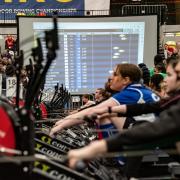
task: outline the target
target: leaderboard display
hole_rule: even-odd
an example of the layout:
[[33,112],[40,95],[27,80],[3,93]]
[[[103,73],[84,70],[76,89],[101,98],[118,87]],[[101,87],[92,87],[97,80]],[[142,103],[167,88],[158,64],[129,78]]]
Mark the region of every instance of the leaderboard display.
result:
[[[103,22],[103,17],[99,22],[95,21],[92,22],[80,21],[79,20],[70,22],[67,21],[58,23],[59,49],[57,52],[57,57],[52,64],[46,77],[45,89],[51,89],[58,83],[62,84],[73,94],[94,93],[96,88],[104,87],[104,85],[108,78],[111,74],[116,64],[128,62],[127,63],[137,64],[144,61],[145,35],[146,21],[130,22],[115,22],[107,21]],[[46,53],[45,44],[43,36],[43,31],[52,28],[52,23],[48,22],[36,22],[32,22],[33,35],[41,37],[44,53]]]

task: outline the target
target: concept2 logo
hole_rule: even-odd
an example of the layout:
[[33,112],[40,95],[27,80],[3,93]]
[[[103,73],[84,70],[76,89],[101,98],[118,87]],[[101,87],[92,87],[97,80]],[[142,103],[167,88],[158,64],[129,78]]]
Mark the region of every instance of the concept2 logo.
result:
[[[72,1],[74,0],[55,0],[58,2],[63,3],[67,3]],[[13,3],[13,0],[4,0],[4,3]],[[36,0],[36,2],[43,3],[47,2],[45,1],[47,0]],[[19,3],[24,3],[28,2],[28,0],[19,0]]]

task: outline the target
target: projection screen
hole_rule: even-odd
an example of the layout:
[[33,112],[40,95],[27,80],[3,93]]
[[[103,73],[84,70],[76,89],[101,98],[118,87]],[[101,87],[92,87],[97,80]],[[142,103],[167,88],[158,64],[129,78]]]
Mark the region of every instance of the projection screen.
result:
[[[153,67],[153,59],[157,52],[157,16],[153,15],[151,16],[114,17],[85,17],[81,18],[67,17],[59,17],[58,20],[59,50],[57,52],[57,57],[52,64],[46,77],[45,89],[52,88],[58,83],[63,84],[73,94],[94,93],[96,88],[104,87],[104,84],[112,71],[116,64],[127,62],[136,64],[144,62],[149,67]],[[19,49],[24,51],[25,57],[24,65],[28,64],[28,61],[31,56],[31,49],[36,46],[36,38],[40,36],[44,53],[45,55],[46,51],[44,37],[44,31],[52,29],[53,25],[51,17],[22,17],[18,17],[18,29]]]

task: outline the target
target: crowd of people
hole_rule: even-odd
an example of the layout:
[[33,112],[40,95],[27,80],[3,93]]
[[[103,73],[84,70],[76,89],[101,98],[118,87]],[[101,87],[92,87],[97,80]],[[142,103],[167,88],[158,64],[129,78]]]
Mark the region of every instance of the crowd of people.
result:
[[[69,160],[69,166],[73,169],[79,160],[87,160],[92,159],[103,153],[122,151],[124,146],[127,145],[131,146],[150,142],[154,142],[154,146],[158,145],[155,141],[171,136],[173,137],[179,135],[179,131],[180,121],[178,121],[180,113],[180,58],[177,51],[172,52],[165,45],[165,50],[168,54],[168,58],[163,58],[163,56],[158,54],[154,58],[154,68],[148,68],[146,64],[142,63],[137,65],[128,63],[117,64],[114,68],[112,74],[108,79],[103,88],[97,88],[94,95],[94,100],[92,101],[89,94],[83,94],[82,99],[83,105],[78,109],[63,119],[57,121],[51,129],[50,134],[51,137],[55,137],[57,133],[66,128],[79,124],[84,123],[84,117],[86,116],[97,115],[96,122],[98,127],[101,131],[101,135],[99,135],[99,140],[93,142],[83,148],[76,150],[70,150],[68,154]],[[9,36],[6,40],[6,50],[1,54],[0,63],[0,72],[2,75],[2,90],[6,89],[6,78],[15,76],[16,64],[15,53],[13,44],[13,39]],[[30,77],[28,66],[22,69],[21,76],[21,81],[25,89],[26,88]],[[126,158],[120,156],[115,158],[115,160],[120,167],[125,166],[128,162]]]
[[[109,78],[105,85],[105,90],[112,94],[111,96],[106,98],[100,103],[91,105],[56,122],[56,123],[50,132],[50,137],[55,137],[57,133],[62,131],[64,129],[79,124],[84,123],[84,117],[88,115],[89,116],[96,114],[97,116],[96,122],[102,134],[102,140],[98,140],[91,143],[86,147],[76,150],[72,150],[68,152],[69,162],[69,166],[73,169],[79,160],[88,160],[107,152],[115,152],[123,150],[123,146],[127,145],[131,146],[150,142],[154,142],[154,147],[159,145],[156,141],[170,136],[179,135],[178,131],[179,125],[178,119],[179,115],[180,85],[179,77],[180,73],[180,59],[177,53],[165,59],[160,55],[156,55],[154,58],[154,67],[150,69],[143,63],[136,65],[127,63],[119,64],[114,67],[112,75]],[[120,167],[125,166],[129,162],[123,157],[120,156],[115,158]]]
[[[7,86],[6,82],[9,77],[16,77],[16,64],[18,63],[15,57],[17,52],[12,50],[13,47],[8,46],[10,47],[6,49],[1,53],[0,62],[0,74],[2,77],[2,94],[6,96]],[[30,73],[29,72],[29,67],[28,65],[24,67],[23,67],[20,74],[20,81],[23,86],[22,86],[24,91],[27,87],[27,84],[29,80]]]

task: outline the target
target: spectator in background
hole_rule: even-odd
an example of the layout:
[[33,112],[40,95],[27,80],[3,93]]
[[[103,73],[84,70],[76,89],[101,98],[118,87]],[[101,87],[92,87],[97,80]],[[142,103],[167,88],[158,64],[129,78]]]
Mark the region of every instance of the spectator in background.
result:
[[12,60],[10,58],[4,57],[2,58],[2,62],[5,67],[12,64]]
[[5,69],[1,61],[0,63],[0,73],[5,73]]
[[5,95],[6,95],[6,91],[7,85],[6,84],[6,80],[8,77],[12,77],[15,76],[15,67],[14,66],[10,64],[10,65],[5,66],[7,67],[3,66],[4,73],[3,71],[2,74],[2,79],[3,77],[2,82],[2,94]]
[[166,75],[166,71],[165,64],[164,63],[160,63],[156,65],[155,64],[154,70],[154,74],[161,74],[165,79]]
[[16,43],[16,41],[12,35],[7,35],[7,37],[5,41],[5,49],[6,49],[10,50],[15,51]]
[[0,73],[2,76],[2,94],[5,95],[6,95],[6,77],[5,68],[3,64],[1,62],[0,64]]
[[94,101],[90,101],[89,95],[87,94],[86,94],[82,96],[82,100],[84,105],[80,107],[80,109],[72,111],[70,114],[72,114],[77,113],[77,112],[85,109],[96,105],[108,99],[108,98],[112,95],[105,90],[106,89],[101,88],[97,88],[95,92],[95,103]]
[[10,54],[8,49],[6,49],[6,51],[5,49],[1,55],[1,58],[7,57],[5,58],[11,59],[12,57],[12,55]]
[[151,77],[150,84],[151,85],[149,85],[152,90],[158,95],[162,98],[165,96],[164,88],[163,90],[162,88],[164,77],[160,74],[155,74]]
[[97,88],[95,92],[95,100],[96,104],[98,104],[107,99],[111,96],[110,93],[108,93],[105,89],[101,88]]
[[159,54],[158,53],[155,57],[154,55],[154,67],[150,69],[150,77],[151,77],[156,73],[157,74],[158,73],[162,75],[164,78],[166,75],[166,67],[165,66],[163,57]]
[[139,66],[139,67],[142,71],[142,77],[143,83],[145,86],[149,86],[150,78],[150,73],[148,67],[145,65],[147,64],[141,63],[137,65]]
[[162,56],[160,54],[156,54],[158,55],[154,56],[154,66],[155,66],[160,63],[163,63],[163,59],[164,60]]
[[95,104],[95,102],[90,100],[90,95],[89,94],[85,94],[82,96],[82,100],[83,104],[80,108],[81,109],[83,109],[94,104]]
[[12,65],[7,65],[5,72],[7,77],[11,77],[15,76],[15,67]]
[[167,44],[165,44],[164,47],[164,51],[165,59],[169,58],[170,57],[171,57],[175,50],[176,49],[172,47]]
[[8,51],[10,52],[8,52],[12,61],[12,63],[14,63],[14,59],[15,55],[14,51],[10,50]]

